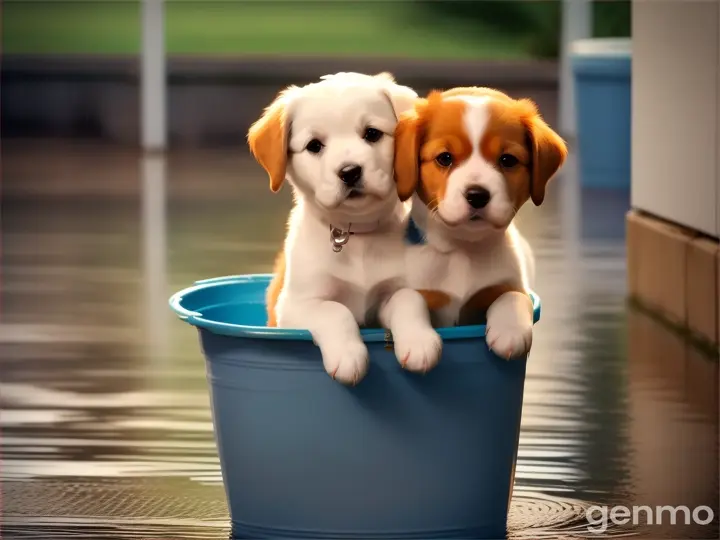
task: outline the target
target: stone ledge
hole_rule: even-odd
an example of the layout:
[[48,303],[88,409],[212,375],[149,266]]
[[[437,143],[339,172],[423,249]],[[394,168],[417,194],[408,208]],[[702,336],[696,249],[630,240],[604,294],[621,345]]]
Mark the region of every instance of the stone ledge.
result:
[[[280,89],[290,84],[303,84],[315,80],[322,75],[339,71],[392,72],[400,83],[413,86],[421,96],[434,89],[473,85],[497,87],[516,97],[528,97],[535,101],[546,119],[553,124],[557,115],[557,64],[552,62],[506,62],[347,58],[256,58],[170,57],[168,61],[167,109],[168,135],[171,146],[245,146],[245,135],[249,127]],[[53,137],[102,139],[129,146],[139,146],[140,122],[139,59],[131,56],[7,55],[2,61],[2,131],[4,137]]]
[[[260,80],[265,82],[288,80],[309,81],[326,74],[342,71],[354,71],[370,73],[389,71],[400,81],[435,84],[450,80],[452,85],[527,86],[555,87],[558,83],[559,69],[557,62],[532,60],[514,61],[421,60],[400,58],[308,57],[240,57],[170,56],[167,64],[170,81],[201,78],[224,82]],[[59,55],[4,55],[2,65],[3,77],[46,78],[68,77],[72,78],[135,81],[139,76],[139,58],[131,56]]]

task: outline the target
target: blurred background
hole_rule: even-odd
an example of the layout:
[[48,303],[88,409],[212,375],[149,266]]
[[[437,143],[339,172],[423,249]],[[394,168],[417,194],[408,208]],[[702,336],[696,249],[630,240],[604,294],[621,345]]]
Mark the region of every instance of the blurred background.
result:
[[[631,205],[628,164],[608,172],[612,190],[586,181],[577,159],[576,115],[571,103],[570,41],[588,38],[631,38],[631,3],[627,1],[289,1],[3,1],[2,5],[0,355],[2,538],[227,538],[229,524],[212,428],[203,360],[194,329],[173,318],[166,298],[199,279],[230,274],[269,272],[283,238],[291,197],[288,189],[272,195],[263,170],[249,157],[244,137],[250,124],[285,85],[306,83],[335,71],[390,72],[420,93],[461,85],[492,86],[536,101],[547,121],[570,141],[571,155],[541,207],[524,207],[517,221],[536,251],[543,311],[528,366],[523,421],[508,536],[512,538],[596,537],[587,532],[583,511],[592,504],[669,504],[718,508],[718,354],[627,301],[625,216]],[[610,526],[605,536],[639,534],[652,538],[716,538],[718,510],[712,524]],[[629,127],[630,111],[620,114]]]
[[[562,4],[555,2],[465,2],[461,1],[425,2],[414,0],[403,2],[310,2],[298,1],[242,2],[170,1],[166,5],[168,54],[204,54],[230,56],[265,55],[369,56],[456,59],[523,59],[554,58],[558,56]],[[4,11],[4,50],[11,54],[88,54],[103,55],[136,54],[140,52],[140,6],[138,2],[8,2]],[[592,4],[593,35],[597,37],[630,36],[630,1],[598,2]]]
[[[258,109],[284,84],[308,82],[328,72],[355,69],[366,71],[391,70],[405,83],[425,89],[479,83],[518,87],[521,91],[534,93],[546,103],[546,116],[556,116],[557,64],[561,42],[562,2],[553,1],[423,2],[414,0],[391,2],[320,1],[221,2],[172,0],[165,3],[165,24],[154,33],[162,37],[168,60],[168,131],[172,143],[211,144],[226,142],[242,146],[244,134]],[[5,136],[51,135],[93,137],[128,144],[136,143],[139,133],[138,58],[142,45],[141,3],[126,1],[10,1],[3,6],[4,91],[2,125]],[[630,36],[630,1],[591,2],[588,37]]]

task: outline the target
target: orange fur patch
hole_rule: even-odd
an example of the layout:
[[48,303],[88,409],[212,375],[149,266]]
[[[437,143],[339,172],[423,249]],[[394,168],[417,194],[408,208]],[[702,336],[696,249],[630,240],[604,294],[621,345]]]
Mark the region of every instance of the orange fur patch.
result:
[[273,277],[266,293],[267,323],[267,327],[277,327],[277,317],[276,308],[277,300],[284,285],[286,265],[284,251],[280,251],[276,258],[273,273]]
[[285,178],[287,161],[287,127],[285,123],[285,107],[281,99],[276,99],[264,112],[262,116],[250,127],[248,134],[248,142],[251,152],[260,165],[265,169],[268,174],[270,182],[270,189],[274,192],[279,191]]
[[404,201],[411,197],[417,187],[419,171],[418,166],[418,158],[421,124],[417,108],[401,115],[396,126],[394,136],[395,147],[394,152],[394,177],[399,198]]
[[[449,176],[454,169],[468,158],[472,152],[472,147],[465,132],[463,120],[466,108],[466,104],[460,101],[444,101],[440,93],[432,93],[428,99],[427,105],[422,113],[423,137],[419,150],[420,164],[420,181],[417,191],[420,198],[429,208],[435,208],[444,197]],[[436,157],[444,152],[449,152],[453,158],[452,165],[444,167],[437,163]]]
[[[483,157],[489,162],[495,165],[503,174],[506,180],[509,194],[515,208],[519,208],[530,198],[531,184],[530,174],[532,163],[532,152],[527,130],[523,121],[526,114],[535,114],[530,111],[521,102],[494,100],[489,103],[490,115],[489,120],[480,142],[480,150]],[[505,153],[513,156],[518,160],[518,164],[511,168],[503,169],[500,164],[500,157]]]
[[566,144],[560,136],[548,126],[538,114],[526,120],[526,127],[529,133],[532,144],[533,165],[532,176],[531,197],[534,204],[539,205],[543,202],[547,184],[566,160],[568,152]]
[[[480,87],[461,87],[442,92],[432,91],[426,100],[419,100],[415,110],[400,120],[396,134],[396,180],[406,188],[413,185],[422,201],[431,209],[435,208],[445,195],[448,178],[453,169],[469,157],[475,144],[479,144],[483,157],[501,170],[509,184],[509,191],[517,209],[530,198],[538,206],[544,199],[546,185],[565,161],[567,154],[567,145],[543,120],[533,102],[527,99],[517,100],[498,90]],[[444,98],[463,96],[489,98],[490,120],[481,141],[469,141],[463,118],[467,105],[459,100],[448,100]],[[520,163],[509,169],[503,169],[498,162],[504,152],[515,156]],[[434,159],[445,150],[453,155],[453,165],[442,168]]]
[[[461,308],[459,313],[458,324],[463,325],[484,324],[487,311],[492,304],[502,295],[509,292],[519,292],[526,294],[523,288],[508,282],[493,285],[482,289],[473,294]],[[529,295],[527,300],[530,301]]]
[[500,101],[514,101],[511,97],[499,90],[487,87],[457,87],[445,91],[442,93],[442,97],[460,97],[464,96],[475,97],[485,97]]
[[424,299],[430,311],[436,311],[446,306],[450,303],[450,299],[449,295],[441,291],[433,290],[419,289],[418,291]]

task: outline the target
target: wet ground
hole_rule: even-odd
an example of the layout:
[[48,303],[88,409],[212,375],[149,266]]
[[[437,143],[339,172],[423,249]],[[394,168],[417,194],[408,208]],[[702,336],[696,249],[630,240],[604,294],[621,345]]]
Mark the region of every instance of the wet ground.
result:
[[[2,163],[2,247],[0,333],[0,378],[3,538],[133,538],[137,539],[228,538],[228,520],[211,423],[204,368],[194,329],[175,319],[167,307],[167,296],[198,279],[221,275],[270,271],[290,202],[289,192],[272,195],[259,168],[241,151],[182,151],[162,160],[93,144],[4,141]],[[515,489],[509,519],[509,538],[589,538],[635,534],[650,538],[718,538],[718,362],[651,317],[626,305],[624,215],[629,205],[629,193],[581,191],[572,159],[541,208],[524,207],[518,223],[535,248],[543,317],[536,329],[528,369]],[[666,512],[661,523],[648,524],[644,512],[639,526],[609,524],[603,535],[589,530],[585,512],[592,505],[711,507],[715,519],[705,526],[679,512],[675,526]]]

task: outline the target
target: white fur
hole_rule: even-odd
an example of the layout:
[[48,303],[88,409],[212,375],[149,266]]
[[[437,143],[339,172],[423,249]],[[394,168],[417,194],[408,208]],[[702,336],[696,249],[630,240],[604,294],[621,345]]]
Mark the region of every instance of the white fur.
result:
[[[499,171],[480,154],[480,142],[490,118],[490,113],[488,105],[489,98],[479,97],[455,97],[450,99],[466,101],[466,109],[464,117],[464,126],[469,138],[473,143],[472,155],[454,170],[449,178],[445,196],[438,206],[438,216],[450,225],[458,226],[458,233],[470,239],[476,237],[479,228],[490,228],[494,226],[507,226],[514,216],[513,204],[507,192],[505,179]],[[490,191],[491,199],[487,206],[479,210],[472,209],[466,202],[465,193],[470,187],[481,187]],[[477,222],[467,223],[473,213],[483,219]]]
[[[478,291],[499,283],[510,283],[528,292],[534,283],[534,262],[530,246],[512,223],[515,212],[503,175],[480,154],[480,142],[489,117],[486,98],[453,98],[466,100],[468,105],[464,120],[464,127],[473,145],[473,154],[450,174],[444,199],[439,204],[436,213],[429,213],[427,207],[416,195],[413,200],[412,215],[417,225],[426,235],[427,245],[410,247],[407,252],[409,281],[412,288],[438,290],[450,295],[450,304],[437,313],[436,325],[443,327],[457,325],[461,307]],[[486,338],[489,346],[499,355],[505,358],[525,355],[531,347],[533,318],[532,307],[526,294],[512,292],[503,294],[488,309]],[[470,221],[473,211],[465,199],[464,194],[469,186],[482,186],[491,192],[489,205],[477,212],[482,220]]]
[[[296,204],[291,213],[285,247],[286,275],[276,308],[278,327],[307,328],[320,348],[326,370],[338,381],[355,385],[368,370],[368,352],[360,337],[358,324],[372,323],[371,315],[392,332],[398,359],[408,369],[426,371],[439,361],[442,341],[432,328],[425,303],[417,292],[406,288],[403,236],[410,206],[399,201],[393,177],[394,129],[399,115],[413,104],[416,94],[408,88],[397,85],[388,75],[372,76],[341,72],[305,87],[292,89],[284,95],[289,133],[289,155],[286,178],[293,186]],[[350,199],[336,171],[349,163],[362,166],[365,195],[362,199]],[[333,252],[330,239],[330,226],[357,231],[339,253]],[[368,125],[385,132],[380,141],[370,144],[361,137]],[[319,139],[325,146],[319,154],[311,154],[304,148],[313,137]]]

